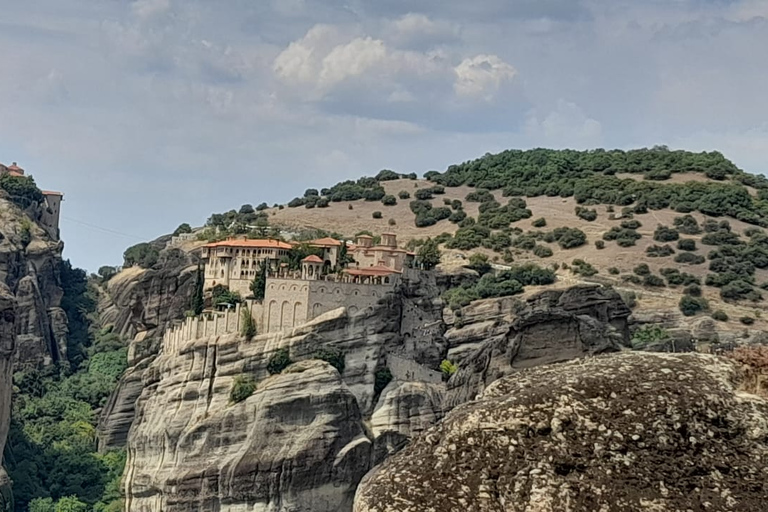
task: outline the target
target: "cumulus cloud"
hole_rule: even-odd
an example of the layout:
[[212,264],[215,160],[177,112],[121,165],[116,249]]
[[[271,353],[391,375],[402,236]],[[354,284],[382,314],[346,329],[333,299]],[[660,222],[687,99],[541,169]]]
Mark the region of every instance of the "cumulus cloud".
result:
[[526,122],[525,131],[532,145],[582,149],[601,147],[603,143],[601,123],[585,114],[583,110],[576,104],[560,99],[555,109],[542,116],[535,112],[530,112]]
[[408,48],[425,50],[436,46],[460,41],[461,28],[458,23],[446,20],[435,20],[421,13],[408,13],[396,19],[385,21],[383,29],[383,37],[396,46]]
[[494,55],[478,55],[474,57],[465,59],[455,68],[456,80],[454,87],[457,95],[468,97],[480,98],[486,101],[491,101],[502,86],[513,79],[517,73],[513,67]]

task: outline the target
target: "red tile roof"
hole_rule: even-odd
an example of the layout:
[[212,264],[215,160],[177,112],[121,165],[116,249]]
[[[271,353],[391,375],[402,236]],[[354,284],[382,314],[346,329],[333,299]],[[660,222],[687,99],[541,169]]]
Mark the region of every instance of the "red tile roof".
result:
[[373,277],[386,276],[394,274],[401,274],[402,272],[392,269],[383,265],[378,265],[373,267],[353,268],[344,270],[345,273],[354,276],[369,276]]
[[318,263],[322,264],[324,262],[321,258],[316,255],[311,255],[301,260],[304,262],[314,263]]
[[43,195],[47,196],[51,195],[52,196],[63,196],[63,193],[56,191],[49,191],[43,190],[42,193]]
[[262,248],[285,249],[289,250],[293,247],[288,243],[272,239],[232,239],[208,244],[203,247],[210,248],[224,247],[245,248]]
[[342,245],[340,241],[330,237],[325,237],[307,242],[307,244],[311,246],[326,247],[338,247]]

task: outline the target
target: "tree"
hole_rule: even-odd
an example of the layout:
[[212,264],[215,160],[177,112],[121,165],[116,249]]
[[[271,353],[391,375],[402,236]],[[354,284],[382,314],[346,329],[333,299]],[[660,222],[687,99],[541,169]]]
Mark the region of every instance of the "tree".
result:
[[141,243],[128,248],[124,253],[124,266],[129,267],[137,265],[143,268],[150,268],[156,264],[159,258],[159,251],[154,246],[149,243]]
[[196,275],[195,289],[191,301],[191,309],[195,316],[199,315],[203,312],[205,304],[204,301],[204,275],[202,266],[198,264]]
[[185,234],[192,233],[192,229],[190,225],[187,223],[181,223],[183,224],[179,225],[173,233],[173,236],[177,236],[181,234]]
[[108,281],[118,273],[116,267],[110,266],[103,266],[98,269],[98,274],[101,278],[104,283]]
[[440,263],[441,255],[437,242],[432,239],[428,239],[420,248],[417,254],[417,260],[424,270],[432,270]]
[[74,496],[67,496],[59,499],[56,503],[54,508],[54,512],[87,512],[89,508],[87,504],[82,502]]
[[468,268],[476,271],[481,276],[491,271],[492,269],[488,256],[484,254],[480,253],[475,253],[470,256]]
[[45,498],[36,498],[29,502],[28,509],[29,512],[55,512],[53,499],[49,497]]
[[255,320],[254,319],[249,308],[244,306],[241,310],[241,335],[247,340],[252,339],[257,333]]
[[268,372],[272,375],[281,373],[284,369],[294,363],[290,358],[289,350],[284,348],[277,351],[271,356],[268,362],[267,367]]
[[260,301],[264,300],[266,288],[266,284],[268,275],[268,267],[265,259],[259,263],[259,268],[255,277],[251,284],[250,289],[255,299]]

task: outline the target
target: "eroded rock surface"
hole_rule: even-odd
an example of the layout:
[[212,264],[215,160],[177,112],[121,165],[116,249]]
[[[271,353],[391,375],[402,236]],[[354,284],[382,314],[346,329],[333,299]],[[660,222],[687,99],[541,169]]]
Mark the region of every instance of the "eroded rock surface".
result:
[[691,510],[724,511],[764,510],[768,492],[768,401],[739,392],[739,370],[735,364],[712,356],[689,354],[653,354],[625,352],[527,370],[491,383],[480,399],[452,411],[441,423],[424,433],[398,454],[390,458],[363,480],[356,496],[354,512],[423,512],[453,510],[508,512],[584,512],[621,510],[678,511]]
[[[13,362],[16,345],[16,301],[7,286],[0,284],[0,453],[3,453],[10,425],[12,386]],[[0,511],[9,510],[12,502],[11,483],[5,470],[0,465]]]
[[[504,316],[482,320],[483,324],[490,322],[487,338],[473,353],[462,360],[459,371],[450,379],[445,404],[447,410],[473,399],[495,380],[521,369],[619,350],[629,342],[627,322],[630,311],[616,292],[599,286],[585,285],[562,290],[547,290],[532,296],[527,301],[507,304],[507,300],[485,305],[486,309],[495,311]],[[473,339],[480,336],[472,330]],[[457,335],[453,333],[453,344]]]

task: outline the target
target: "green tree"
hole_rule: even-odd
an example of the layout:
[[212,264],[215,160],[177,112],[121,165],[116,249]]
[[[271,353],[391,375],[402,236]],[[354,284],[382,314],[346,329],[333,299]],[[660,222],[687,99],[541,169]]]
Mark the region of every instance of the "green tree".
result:
[[230,393],[230,402],[234,404],[244,401],[254,393],[257,387],[256,383],[250,375],[238,375],[234,379]]
[[257,333],[256,324],[254,319],[248,307],[246,306],[241,309],[241,335],[247,340],[252,339]]
[[267,367],[268,372],[273,375],[281,373],[284,369],[291,365],[293,362],[290,358],[289,350],[284,348],[277,351],[271,356],[268,362]]
[[197,265],[195,289],[191,301],[191,309],[196,316],[201,314],[203,311],[205,306],[204,297],[204,274],[203,267],[199,264]]
[[250,289],[254,298],[259,301],[263,301],[266,293],[266,284],[268,276],[268,266],[265,259],[259,263],[259,268],[254,279],[251,284]]
[[428,239],[419,249],[417,255],[417,262],[426,270],[432,270],[440,263],[441,255],[437,242],[432,239]]
[[118,273],[116,267],[110,266],[101,266],[97,272],[101,278],[103,283],[108,281]]
[[56,503],[54,508],[54,512],[87,512],[89,508],[87,504],[81,501],[75,496],[67,496],[59,499]]
[[52,498],[47,497],[45,498],[36,498],[31,501],[28,506],[28,512],[55,512],[54,503]]
[[192,233],[192,229],[190,225],[187,223],[181,223],[183,224],[179,225],[173,233],[173,236],[177,236],[181,234],[185,234]]

